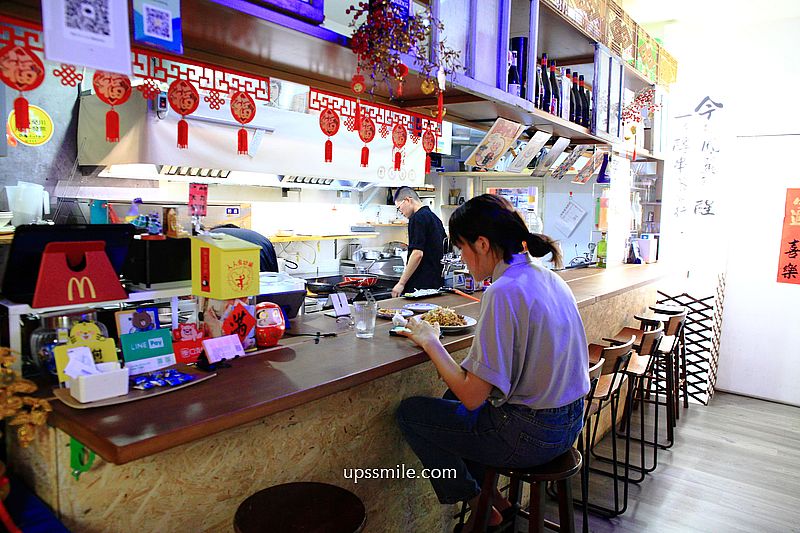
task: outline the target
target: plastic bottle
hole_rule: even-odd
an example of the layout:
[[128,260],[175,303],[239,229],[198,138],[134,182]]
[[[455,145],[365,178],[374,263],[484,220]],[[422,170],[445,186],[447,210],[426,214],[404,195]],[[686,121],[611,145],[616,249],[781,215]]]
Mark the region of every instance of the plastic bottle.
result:
[[598,268],[606,268],[607,264],[607,248],[606,233],[602,231],[600,240],[597,244],[596,250],[597,254],[597,259],[596,263]]

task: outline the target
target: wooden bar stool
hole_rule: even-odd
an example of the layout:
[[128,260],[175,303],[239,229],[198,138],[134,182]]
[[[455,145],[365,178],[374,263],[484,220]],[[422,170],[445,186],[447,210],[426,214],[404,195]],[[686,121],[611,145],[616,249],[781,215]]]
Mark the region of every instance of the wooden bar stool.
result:
[[[597,405],[590,408],[590,416],[595,416],[594,427],[588,422],[586,437],[588,449],[591,449],[598,432],[600,418],[603,410],[607,407],[611,410],[612,467],[611,472],[589,466],[586,470],[613,478],[614,507],[608,508],[583,499],[582,504],[587,506],[589,510],[607,517],[620,515],[627,509],[628,491],[630,444],[629,439],[625,438],[625,461],[621,461],[618,454],[616,422],[621,390],[627,379],[625,372],[632,354],[635,337],[631,337],[624,345],[606,346],[594,344],[589,345],[590,364],[605,359],[601,374],[591,400]],[[620,498],[619,482],[623,483],[623,494]],[[620,475],[619,467],[623,468],[624,474]],[[589,456],[585,456],[583,460],[589,462]],[[588,482],[588,473],[584,481]]]
[[[675,315],[681,315],[684,311],[688,314],[680,329],[679,336],[680,350],[677,354],[678,359],[675,366],[679,368],[676,383],[676,388],[683,401],[684,408],[688,408],[688,384],[686,344],[686,321],[688,321],[688,315],[689,309],[683,306],[670,304],[659,303],[649,308],[657,314],[670,316]],[[676,404],[680,403],[680,398],[676,398]],[[679,409],[676,414],[679,419]]]
[[[476,510],[476,524],[481,532],[487,531],[491,498],[500,474],[510,478],[512,490],[509,498],[516,513],[528,519],[529,523],[528,533],[542,533],[546,528],[567,533],[575,533],[573,506],[570,478],[581,470],[582,458],[580,451],[573,448],[549,462],[535,467],[514,469],[498,467],[488,467],[482,485],[481,494]],[[544,518],[544,514],[546,486],[547,482],[554,482],[556,486],[559,511],[559,520],[558,524]],[[531,484],[530,511],[522,510],[519,505],[519,497],[522,491],[520,486],[523,482]]]
[[235,513],[234,528],[237,533],[356,533],[362,532],[366,519],[366,510],[360,499],[348,490],[329,484],[313,482],[296,482],[274,486],[258,491],[242,502]]

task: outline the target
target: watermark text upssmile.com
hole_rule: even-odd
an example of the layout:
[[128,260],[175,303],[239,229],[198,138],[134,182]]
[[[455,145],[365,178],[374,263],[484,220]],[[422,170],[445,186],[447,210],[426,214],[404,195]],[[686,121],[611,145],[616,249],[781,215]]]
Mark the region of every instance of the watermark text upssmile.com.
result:
[[360,480],[371,479],[416,479],[420,478],[425,479],[455,479],[457,475],[456,469],[431,469],[425,468],[418,470],[411,468],[406,468],[405,464],[400,464],[393,468],[344,468],[343,473],[345,479],[351,479],[357,484]]

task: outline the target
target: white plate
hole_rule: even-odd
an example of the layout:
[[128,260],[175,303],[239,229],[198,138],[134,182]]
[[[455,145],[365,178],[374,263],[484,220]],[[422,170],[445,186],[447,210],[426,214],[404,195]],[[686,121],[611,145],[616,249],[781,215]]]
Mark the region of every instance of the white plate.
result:
[[414,315],[414,311],[409,309],[379,308],[377,315],[380,318],[387,319],[391,320],[396,312],[400,313],[402,317],[407,318]]
[[466,315],[461,315],[467,324],[460,326],[440,326],[440,332],[447,334],[459,333],[467,329],[473,327],[477,323],[476,319]]
[[410,310],[415,313],[424,313],[429,311],[440,307],[439,305],[430,303],[410,303],[404,305],[403,308]]

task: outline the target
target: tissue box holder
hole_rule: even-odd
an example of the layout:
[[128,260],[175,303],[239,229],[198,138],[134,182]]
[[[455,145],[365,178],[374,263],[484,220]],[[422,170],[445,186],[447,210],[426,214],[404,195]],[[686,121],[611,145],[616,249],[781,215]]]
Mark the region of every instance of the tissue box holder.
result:
[[117,368],[100,374],[80,376],[76,379],[69,379],[69,385],[70,395],[78,401],[84,403],[95,401],[127,394],[129,390],[128,368]]

